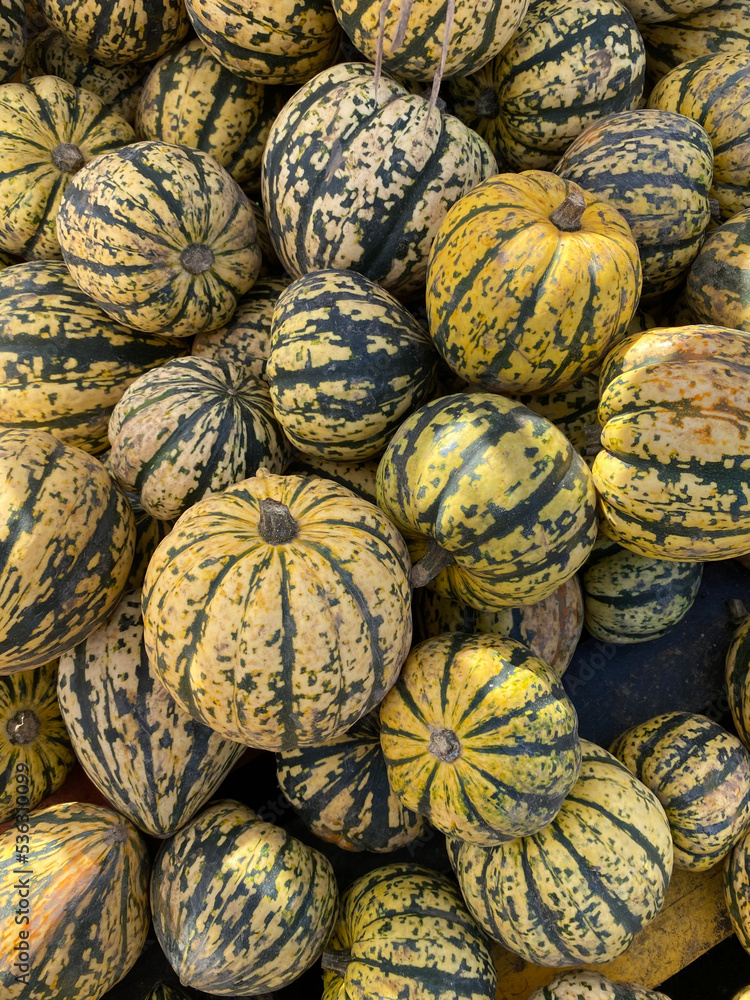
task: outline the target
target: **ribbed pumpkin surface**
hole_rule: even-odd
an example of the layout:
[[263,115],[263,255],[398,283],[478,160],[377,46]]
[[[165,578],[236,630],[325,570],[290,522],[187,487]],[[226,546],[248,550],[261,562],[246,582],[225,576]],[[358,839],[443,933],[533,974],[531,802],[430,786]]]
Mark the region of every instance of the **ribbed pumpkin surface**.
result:
[[381,747],[379,710],[375,708],[339,737],[320,746],[277,754],[277,778],[283,794],[296,810],[304,823],[317,837],[350,851],[390,852],[405,846],[424,834],[428,828],[424,818],[404,807],[391,788]]
[[529,995],[528,1000],[670,1000],[665,995],[630,983],[613,982],[600,973],[586,970],[575,970],[561,973],[545,986],[539,988]]
[[750,305],[748,301],[750,262],[750,207],[742,210],[711,232],[694,261],[687,276],[685,291],[685,302],[695,322],[745,330],[750,330]]
[[523,644],[497,636],[454,633],[431,638],[413,647],[396,683],[380,705],[381,741],[391,786],[406,807],[425,816],[432,825],[444,833],[470,843],[490,845],[535,833],[552,820],[578,777],[581,755],[576,713],[554,671]]
[[40,666],[77,644],[110,613],[122,593],[133,558],[135,534],[133,515],[126,499],[98,460],[78,449],[61,443],[44,431],[8,430],[0,432],[0,479],[3,495],[3,509],[0,521],[0,673],[12,673]]
[[532,0],[522,23],[500,54],[478,77],[451,80],[450,91],[457,115],[486,138],[495,155],[513,170],[550,169],[571,142],[591,122],[606,115],[637,107],[643,95],[645,68],[645,49],[632,17],[617,0]]
[[227,325],[195,336],[192,342],[191,353],[195,356],[231,362],[247,367],[254,375],[265,380],[265,372],[270,349],[271,326],[274,308],[279,295],[293,281],[289,276],[277,277],[260,277],[240,299],[235,312]]
[[270,386],[274,414],[291,442],[301,453],[331,460],[363,461],[381,453],[403,419],[426,400],[432,388],[439,357],[426,330],[391,294],[369,279],[352,271],[327,269],[300,277],[280,294],[273,313],[270,350],[266,373]]
[[100,157],[79,172],[67,187],[58,217],[58,231],[65,261],[75,281],[108,315],[139,331],[185,336],[224,325],[234,313],[238,298],[254,284],[261,263],[253,211],[248,200],[227,172],[207,153],[156,141],[143,141]]
[[327,0],[275,0],[271,3],[249,5],[238,0],[187,0],[186,7],[197,35],[225,66],[240,76],[265,84],[300,85],[335,61],[341,37],[340,29],[332,8]]
[[750,952],[750,832],[747,832],[737,843],[726,858],[723,869],[724,885],[724,895],[733,929],[740,943],[745,950]]
[[430,583],[438,591],[479,609],[504,607],[541,601],[575,573],[585,559],[596,537],[595,493],[589,470],[560,431],[519,403],[490,393],[463,393],[443,397],[424,405],[402,424],[390,442],[379,464],[376,489],[379,505],[411,542],[414,560],[421,557],[432,539],[453,558]]
[[6,0],[0,13],[0,85],[12,80],[23,60],[26,37],[26,10],[24,0]]
[[477,610],[426,587],[414,591],[414,622],[415,636],[419,641],[449,632],[493,634],[523,643],[538,657],[543,660],[561,677],[569,664],[583,630],[583,602],[580,584],[576,575],[565,582],[547,598],[535,604],[524,604],[517,607],[494,610]]
[[540,393],[518,396],[518,400],[530,409],[544,417],[562,431],[577,451],[585,458],[587,449],[586,426],[596,424],[599,399],[599,370],[595,369],[569,385],[549,393]]
[[28,84],[15,83],[3,85],[0,95],[0,249],[27,258],[51,259],[61,257],[56,223],[63,192],[77,170],[94,157],[132,142],[135,136],[130,125],[119,116],[107,113],[99,98],[80,87],[74,87],[65,81],[50,75],[31,80]]
[[528,961],[547,966],[608,963],[628,948],[634,936],[660,912],[672,870],[673,850],[668,820],[657,798],[606,750],[582,739],[583,757],[580,776],[554,820],[538,833],[490,848],[453,842],[457,878],[469,910],[489,935]]
[[[319,744],[339,735],[375,706],[394,682],[411,642],[411,598],[408,580],[409,558],[403,539],[380,510],[330,481],[266,475],[259,475],[193,505],[158,548],[148,568],[143,594],[145,639],[150,661],[178,703],[197,719],[230,738],[275,751]],[[297,534],[271,543],[266,518],[281,503],[297,523]],[[217,662],[228,664],[221,671],[214,669]]]
[[639,23],[648,24],[670,21],[679,17],[695,13],[711,7],[715,0],[628,0],[627,7]]
[[323,1000],[361,1000],[376,996],[419,996],[421,1000],[438,1000],[448,994],[458,1000],[494,1000],[496,985],[496,973],[486,939],[468,912],[454,883],[443,875],[419,865],[402,863],[382,866],[356,880],[342,897],[340,912],[333,934],[327,945],[327,953],[347,967],[323,972]]
[[158,58],[183,38],[189,30],[190,22],[184,4],[179,0],[78,0],[72,3],[67,0],[37,0],[46,20],[62,32],[71,43],[103,61],[119,65]]
[[703,568],[701,562],[683,562],[640,555],[622,547],[602,533],[598,538],[581,572],[583,589],[586,627],[590,635],[608,642],[625,643],[647,641],[665,634],[685,616],[696,598],[701,581]]
[[[447,0],[397,0],[387,5],[383,20],[383,65],[387,72],[409,79],[431,82],[439,67],[449,6]],[[444,72],[445,77],[473,73],[500,52],[521,23],[528,6],[528,0],[456,0]],[[346,33],[358,50],[364,53],[371,62],[376,62],[382,5],[380,0],[332,0],[335,12]]]
[[708,132],[714,151],[714,166],[711,196],[718,200],[723,219],[728,219],[744,208],[750,208],[750,78],[750,55],[747,51],[735,52],[701,55],[677,66],[658,82],[649,96],[648,107],[678,112],[698,122]]
[[332,867],[325,857],[272,824],[260,820],[252,810],[233,800],[221,800],[213,803],[187,827],[162,846],[155,860],[151,883],[151,899],[154,925],[159,944],[184,985],[220,996],[261,993],[284,986],[296,979],[317,959],[332,928],[338,903],[338,893]]
[[22,66],[22,82],[28,82],[31,78],[49,74],[62,78],[72,85],[86,89],[98,96],[109,110],[122,116],[130,123],[134,122],[138,100],[145,79],[152,67],[147,63],[132,63],[125,65],[114,65],[110,62],[98,60],[83,50],[76,47],[56,28],[48,27],[27,43]]
[[359,463],[333,462],[307,457],[297,457],[286,469],[286,474],[328,479],[352,491],[358,496],[376,505],[376,478],[378,463],[376,459]]
[[750,825],[750,753],[735,736],[704,716],[685,712],[671,712],[659,715],[628,730],[615,741],[611,749],[636,777],[654,792],[664,807],[670,824],[674,846],[674,865],[696,871],[705,871],[725,857],[733,845]]
[[376,94],[374,68],[366,63],[346,62],[323,71],[296,92],[273,122],[263,156],[262,189],[271,239],[284,268],[295,277],[324,268],[348,268],[361,273],[398,295],[420,291],[424,282],[427,254],[441,221],[451,205],[496,170],[496,162],[483,140],[452,116],[429,110],[429,102],[387,77],[381,77]]
[[140,590],[127,593],[106,621],[73,650],[61,656],[57,684],[60,707],[77,756],[90,779],[114,807],[145,832],[157,837],[169,837],[187,822],[211,796],[246,747],[229,741],[194,721],[176,705],[148,663],[143,641]]
[[[148,896],[149,855],[145,844],[135,828],[113,810],[73,801],[37,811],[0,836],[0,928],[0,984],[5,996],[36,1000],[98,1000],[133,967],[145,942],[150,920]],[[20,970],[12,964],[24,958],[18,948],[21,930],[28,930],[28,969]],[[16,976],[26,972],[26,986],[22,986]],[[16,841],[25,834],[29,841]]]
[[[613,208],[579,186],[545,171],[528,171],[521,174],[498,174],[484,181],[452,207],[440,225],[428,259],[426,304],[430,333],[440,354],[457,374],[478,386],[504,393],[536,393],[567,386],[596,367],[608,349],[624,336],[638,303],[641,287],[641,270],[637,247],[626,220]],[[585,201],[572,225],[559,219],[557,214],[573,197]]]
[[710,221],[709,191],[712,183],[713,151],[708,134],[702,126],[683,115],[655,109],[640,109],[612,115],[587,127],[566,151],[554,169],[559,176],[575,181],[586,190],[615,207],[626,218],[638,247],[643,274],[644,293],[655,294],[676,286],[699,250],[704,232]]
[[109,422],[110,464],[113,475],[124,489],[137,493],[142,507],[155,518],[173,519],[201,498],[255,474],[260,465],[275,473],[282,472],[289,458],[289,447],[274,417],[268,386],[248,370],[224,361],[194,357],[176,359],[138,378],[125,392],[113,411]]
[[46,430],[62,441],[96,454],[107,448],[107,427],[112,410],[127,388],[139,375],[185,353],[187,345],[178,339],[137,334],[111,319],[77,286],[64,263],[56,261],[32,261],[0,273],[0,426]]
[[43,798],[55,791],[62,785],[75,760],[70,740],[60,713],[56,692],[57,660],[33,670],[23,671],[0,679],[0,823],[13,818],[19,806],[19,794],[26,797],[28,810],[36,807]]
[[276,94],[259,83],[239,77],[222,65],[198,38],[174,52],[167,53],[153,68],[142,90],[136,118],[136,131],[141,139],[156,140],[203,150],[213,156],[241,186],[259,182],[262,153],[271,124],[278,110]]
[[750,333],[709,326],[686,326],[673,328],[658,328],[630,337],[610,353],[602,369],[599,415],[603,447],[594,460],[592,473],[599,497],[604,532],[621,544],[637,553],[662,558],[692,561],[717,560],[748,552],[750,516],[750,360]]
[[731,715],[738,734],[745,746],[750,747],[750,614],[737,625],[725,657],[725,678]]

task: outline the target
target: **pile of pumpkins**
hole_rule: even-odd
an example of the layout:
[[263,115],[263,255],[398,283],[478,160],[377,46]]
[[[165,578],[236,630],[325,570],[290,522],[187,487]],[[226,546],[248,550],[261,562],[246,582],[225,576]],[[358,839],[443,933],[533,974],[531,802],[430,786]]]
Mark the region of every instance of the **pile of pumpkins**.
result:
[[[0,12],[0,302],[0,787],[3,983],[7,996],[98,1000],[135,965],[150,926],[183,985],[221,997],[282,991],[320,960],[324,1000],[396,996],[493,1000],[498,989],[490,941],[531,962],[566,970],[528,1000],[665,1000],[661,994],[580,968],[617,958],[661,910],[674,865],[699,872],[723,862],[727,903],[740,942],[750,952],[750,616],[741,606],[725,668],[734,732],[689,711],[665,712],[626,731],[607,749],[582,739],[562,677],[583,631],[613,644],[649,641],[679,624],[697,597],[703,563],[750,555],[750,308],[745,290],[750,244],[750,0],[384,0],[223,1],[8,0]],[[388,854],[439,830],[455,877],[412,863],[380,864],[341,891],[328,858],[240,802],[214,794],[248,748],[275,754],[279,788],[312,835],[344,850]],[[38,809],[78,761],[112,808],[72,802]],[[164,841],[153,860],[145,837]]]

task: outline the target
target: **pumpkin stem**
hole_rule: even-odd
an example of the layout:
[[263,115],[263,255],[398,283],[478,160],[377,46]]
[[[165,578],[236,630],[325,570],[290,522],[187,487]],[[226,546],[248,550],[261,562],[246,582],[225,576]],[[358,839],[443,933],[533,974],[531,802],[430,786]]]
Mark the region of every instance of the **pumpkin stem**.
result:
[[215,258],[214,254],[210,247],[204,244],[190,244],[180,253],[180,262],[185,269],[192,275],[198,275],[206,271],[213,265]]
[[258,531],[263,540],[269,544],[283,544],[293,539],[298,534],[299,526],[286,505],[270,498],[266,498],[259,501],[260,513]]
[[560,205],[549,215],[549,219],[558,229],[568,232],[580,230],[582,214],[586,207],[585,199],[579,192],[571,191]]
[[499,100],[495,89],[491,87],[487,87],[477,96],[474,107],[474,112],[477,117],[493,119],[498,116],[500,109]]
[[127,828],[122,822],[112,828],[110,836],[112,841],[116,843],[124,843],[127,839],[128,833]]
[[462,749],[461,743],[455,732],[449,729],[432,729],[428,746],[428,751],[439,760],[444,763],[452,763],[461,755]]
[[321,965],[324,970],[332,971],[343,978],[351,961],[351,951],[337,951],[326,949],[322,952],[321,961]]
[[730,619],[734,624],[738,624],[743,621],[748,617],[748,612],[743,602],[740,599],[735,598],[728,600],[727,605]]
[[69,143],[60,143],[51,150],[51,159],[54,166],[59,170],[66,173],[76,173],[85,163],[85,158],[83,153],[76,145]]
[[436,106],[446,63],[452,30],[455,11],[455,0],[448,0],[446,11],[446,17],[440,61],[437,72],[433,80],[428,112],[427,119],[429,119]]
[[384,43],[385,21],[387,11],[390,5],[390,0],[382,0],[379,15],[379,24],[374,75],[374,102],[377,108],[379,83],[382,73],[382,66],[384,50]]
[[437,576],[442,569],[454,562],[454,556],[436,541],[431,538],[425,555],[411,568],[410,581],[412,588],[418,588],[426,585]]
[[9,742],[13,745],[27,745],[33,743],[37,738],[41,729],[41,723],[35,712],[27,709],[20,711],[6,723],[6,732]]

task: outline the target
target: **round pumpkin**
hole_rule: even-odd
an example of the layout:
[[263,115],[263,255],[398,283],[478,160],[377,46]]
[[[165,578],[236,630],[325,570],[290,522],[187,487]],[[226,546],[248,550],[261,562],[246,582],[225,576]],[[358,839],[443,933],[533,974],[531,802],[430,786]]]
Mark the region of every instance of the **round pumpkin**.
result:
[[320,853],[270,823],[261,820],[253,810],[231,799],[214,802],[159,849],[151,879],[151,903],[156,936],[167,960],[185,986],[220,996],[252,995],[284,987],[302,975],[318,958],[333,927],[338,903],[338,892],[331,863]]
[[412,634],[408,552],[401,536],[378,508],[328,480],[275,476],[260,468],[256,476],[196,503],[182,517],[156,551],[148,567],[143,594],[145,642],[151,664],[178,704],[196,719],[229,738],[278,752],[323,743],[340,735],[382,700],[407,656]]
[[58,217],[58,232],[64,259],[75,281],[109,316],[136,330],[185,337],[226,324],[234,312],[240,296],[252,286],[258,274],[261,261],[252,206],[228,173],[208,153],[156,141],[142,141],[103,155],[78,172],[66,190]]
[[479,184],[447,212],[432,245],[428,261],[426,302],[430,336],[452,370],[476,387],[509,394],[549,392],[567,386],[597,367],[608,350],[624,336],[638,304],[642,280],[638,249],[627,222],[614,208],[574,183],[545,171],[527,171],[521,174],[498,174]]
[[732,927],[742,947],[750,954],[750,831],[747,831],[737,842],[725,859],[723,870],[724,895]]
[[124,489],[137,494],[142,507],[155,518],[173,520],[202,497],[253,475],[261,465],[275,473],[281,473],[289,460],[289,447],[275,419],[268,387],[249,370],[225,361],[194,357],[176,359],[137,378],[114,407],[109,423],[110,456],[109,465],[113,476]]
[[521,643],[498,636],[451,633],[429,639],[413,647],[394,686],[380,705],[381,739],[390,785],[405,807],[426,817],[434,828],[463,841],[487,846],[535,833],[553,819],[578,777],[581,755],[576,713],[555,672]]
[[81,641],[112,612],[124,588],[133,558],[135,535],[133,515],[127,501],[98,460],[77,448],[63,444],[44,430],[0,430],[0,480],[3,484],[2,536],[3,554],[0,576],[0,675],[42,666]]
[[750,267],[750,205],[710,232],[688,272],[684,299],[693,321],[697,323],[750,331],[750,306],[748,302],[748,271]]
[[556,976],[546,985],[535,990],[529,995],[528,1000],[670,1000],[665,995],[631,983],[613,982],[600,973],[588,970],[575,970],[564,972]]

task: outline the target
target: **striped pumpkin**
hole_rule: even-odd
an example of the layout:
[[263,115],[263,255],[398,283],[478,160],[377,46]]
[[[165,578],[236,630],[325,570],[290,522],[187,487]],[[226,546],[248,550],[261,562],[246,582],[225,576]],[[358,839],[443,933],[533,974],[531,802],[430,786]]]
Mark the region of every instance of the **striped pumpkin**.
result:
[[653,85],[662,77],[679,64],[703,56],[729,51],[747,51],[750,44],[750,0],[721,0],[702,9],[690,12],[670,21],[650,24],[639,23],[639,30],[646,46],[647,76]]
[[750,205],[712,231],[693,262],[688,274],[685,290],[685,302],[695,323],[712,325],[750,331],[750,306],[747,293],[748,280],[746,275],[750,269]]
[[31,261],[0,272],[0,427],[30,427],[47,431],[63,442],[96,454],[107,448],[107,427],[112,410],[130,384],[143,373],[185,353],[184,340],[137,334],[111,319],[80,290],[62,261]]
[[45,75],[52,75],[62,78],[75,87],[83,88],[95,94],[111,112],[119,114],[132,125],[135,119],[137,105],[143,84],[151,68],[151,64],[134,62],[124,65],[115,65],[109,62],[96,59],[83,50],[76,48],[58,29],[48,27],[34,37],[26,47],[22,68],[22,82],[29,82],[32,78]]
[[255,474],[261,464],[273,473],[281,473],[289,460],[289,447],[274,417],[268,386],[246,369],[228,362],[196,357],[176,359],[140,376],[124,393],[112,412],[109,424],[110,455],[109,462],[113,476],[124,489],[137,494],[142,508],[154,517],[167,520],[176,518],[199,499]]
[[147,848],[134,826],[109,808],[70,801],[28,814],[20,810],[16,825],[0,836],[0,986],[5,996],[43,1000],[64,996],[68,1000],[98,1000],[133,967],[145,942],[150,921],[148,891],[149,857]]
[[300,85],[335,61],[342,33],[329,0],[275,0],[271,3],[249,5],[241,0],[186,0],[186,7],[197,36],[221,63],[237,75],[264,84]]
[[448,88],[455,115],[485,136],[495,156],[512,170],[549,169],[586,125],[606,115],[638,107],[643,95],[645,72],[645,49],[631,14],[616,0],[532,0],[520,26],[494,62],[474,77],[452,79]]
[[381,0],[332,0],[334,10],[345,32],[356,48],[374,63],[378,54],[378,41],[381,30],[383,37],[382,62],[386,72],[411,80],[432,81],[440,65],[445,32],[450,30],[443,73],[445,77],[472,74],[500,52],[521,24],[530,0],[502,0],[498,3],[490,0],[455,0],[449,29],[449,0],[397,0],[388,4],[383,15]]
[[30,80],[28,84],[14,83],[3,85],[0,91],[0,249],[28,259],[53,259],[61,256],[56,224],[63,193],[75,174],[93,158],[133,141],[134,134],[130,125],[118,115],[107,113],[100,99],[82,88],[73,86],[62,79],[49,75]]
[[60,709],[77,757],[89,778],[115,808],[143,831],[156,837],[169,837],[189,821],[214,792],[246,747],[226,740],[196,722],[178,708],[149,665],[143,642],[140,590],[126,593],[108,619],[81,643],[60,657],[57,687]]
[[584,623],[582,590],[576,575],[567,580],[548,597],[538,603],[494,610],[478,610],[462,604],[427,587],[420,588],[414,592],[413,605],[415,638],[419,641],[446,633],[460,632],[465,634],[482,633],[500,636],[525,644],[533,654],[543,660],[561,677],[569,664],[581,635]]
[[409,541],[413,560],[427,560],[411,572],[414,586],[428,584],[442,593],[478,609],[510,607],[544,600],[581,567],[596,538],[595,492],[588,468],[561,432],[518,402],[490,393],[463,393],[443,397],[422,406],[396,431],[379,463],[376,486],[378,503]]
[[430,396],[439,357],[425,328],[387,291],[363,275],[351,271],[324,269],[300,277],[281,293],[273,312],[270,351],[266,372],[269,381],[274,414],[294,447],[303,454],[329,460],[365,461],[381,453],[399,424]]
[[[61,715],[56,693],[57,661],[53,661],[38,668],[0,678],[0,823],[12,818],[21,804],[30,810],[37,806],[41,800],[62,786],[76,759]],[[18,802],[22,793],[25,799],[23,803]]]
[[332,929],[338,903],[338,893],[332,867],[325,857],[273,824],[260,820],[254,811],[232,799],[215,802],[161,847],[154,863],[151,885],[151,904],[156,935],[163,952],[184,986],[218,995],[258,994],[290,984],[317,960]]
[[262,152],[272,123],[281,103],[274,90],[252,80],[243,79],[222,65],[199,39],[194,39],[178,50],[167,53],[152,69],[141,93],[136,116],[136,131],[140,139],[155,140],[199,149],[213,156],[243,188],[259,185]]
[[46,431],[0,430],[0,481],[3,485],[3,506],[0,524],[2,555],[0,565],[0,675],[39,667],[77,644],[111,613],[123,590],[133,558],[135,533],[133,514],[122,492],[117,488],[100,462],[81,450],[61,443]]
[[58,216],[58,231],[64,259],[75,281],[108,315],[139,331],[185,337],[226,324],[235,310],[238,298],[252,286],[261,267],[255,220],[249,201],[226,171],[208,153],[155,141],[143,141],[101,156],[78,172],[66,189]]
[[332,462],[298,455],[286,468],[286,474],[328,479],[350,490],[363,499],[376,505],[376,480],[378,461],[374,459],[360,463]]
[[739,942],[746,951],[750,954],[750,831],[747,831],[736,843],[725,860],[723,870],[724,895],[732,926]]
[[613,960],[628,948],[636,934],[651,922],[662,907],[672,870],[673,849],[668,820],[659,800],[610,753],[584,739],[581,774],[554,820],[537,833],[489,848],[451,841],[458,882],[469,910],[486,932],[510,951],[535,964],[549,966],[597,965]]
[[746,747],[750,748],[750,617],[743,607],[744,615],[737,624],[725,658],[725,678],[731,715],[737,734]]
[[381,743],[391,787],[405,807],[426,817],[433,826],[445,834],[473,844],[492,845],[534,833],[552,821],[577,778],[581,761],[576,712],[554,671],[523,644],[499,636],[450,633],[414,645],[393,688],[386,695],[380,707]]
[[259,378],[267,381],[265,374],[270,348],[271,327],[274,308],[280,294],[293,281],[289,276],[277,277],[259,277],[251,288],[239,299],[236,310],[228,324],[217,329],[197,334],[192,340],[191,353],[194,356],[230,362],[244,367]]
[[343,997],[418,997],[422,1000],[439,1000],[447,996],[460,1000],[494,1000],[497,977],[488,943],[469,913],[454,883],[444,875],[417,864],[403,863],[382,866],[357,879],[343,895],[338,919],[323,956],[323,1000],[339,1000]]
[[710,8],[717,0],[627,0],[626,5],[640,25],[666,22]]
[[739,739],[705,716],[684,712],[668,712],[654,717],[631,728],[617,738],[611,748],[612,753],[658,797],[666,812],[672,834],[675,866],[696,871],[706,871],[726,856],[734,844],[750,826],[750,753]]
[[0,9],[0,84],[4,84],[12,80],[22,63],[26,41],[26,12],[24,0],[4,0]]
[[750,333],[710,326],[658,328],[629,337],[608,355],[601,373],[602,390],[599,411],[603,448],[594,459],[592,474],[599,497],[599,510],[604,533],[636,553],[657,558],[699,562],[728,558],[750,552],[750,442],[747,431],[750,420]]
[[670,1000],[665,995],[631,983],[613,982],[600,973],[588,970],[575,970],[564,972],[556,976],[545,986],[539,988],[529,995],[528,1000]]
[[104,62],[120,65],[156,59],[178,43],[188,33],[190,22],[183,0],[38,0],[39,6],[48,23],[64,34],[72,44]]
[[668,111],[644,108],[612,115],[587,127],[566,151],[554,169],[559,176],[574,181],[587,191],[616,208],[627,221],[638,246],[643,276],[643,295],[658,295],[678,285],[698,252],[711,216],[709,200],[713,167],[713,151],[709,137],[703,127],[685,116]]
[[722,218],[726,220],[745,208],[750,208],[750,54],[744,50],[704,55],[680,64],[663,77],[652,90],[648,100],[648,107],[676,112],[689,117],[704,127],[710,138],[714,152],[713,185],[710,194],[719,204]]
[[604,534],[600,534],[581,572],[586,629],[595,638],[619,644],[647,641],[665,634],[682,620],[694,603],[702,578],[703,563],[659,559],[634,553],[620,545]]
[[262,157],[262,191],[272,243],[287,272],[295,277],[330,267],[355,270],[400,296],[422,292],[428,252],[439,225],[450,206],[496,170],[495,160],[484,141],[455,118],[429,106],[429,102],[384,75],[376,86],[375,68],[362,62],[347,62],[320,73],[292,96],[273,123]]
[[401,537],[382,511],[329,480],[273,476],[261,468],[257,476],[198,502],[186,512],[155,553],[148,567],[143,594],[145,640],[150,662],[178,704],[192,716],[228,738],[278,752],[323,743],[340,735],[380,702],[393,683],[408,652],[412,634],[408,552]]
[[320,746],[277,754],[277,778],[283,795],[292,805],[307,828],[319,838],[350,851],[392,852],[409,844],[426,833],[428,826],[423,817],[405,807],[391,788],[380,742],[380,712],[375,708],[342,735]]
[[456,373],[478,387],[509,394],[550,392],[570,384],[597,367],[606,352],[625,335],[638,303],[642,280],[638,249],[627,222],[614,208],[574,183],[544,171],[529,171],[519,174],[498,174],[481,183],[449,210],[440,226],[428,259],[426,303],[430,334],[443,358]]

